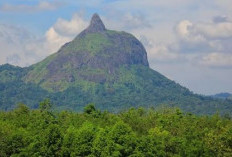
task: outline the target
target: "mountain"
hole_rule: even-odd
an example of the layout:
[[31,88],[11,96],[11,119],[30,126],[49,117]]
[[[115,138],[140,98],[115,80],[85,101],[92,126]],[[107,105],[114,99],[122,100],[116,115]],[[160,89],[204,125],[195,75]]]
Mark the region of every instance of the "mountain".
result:
[[29,67],[25,68],[16,67],[11,65],[2,65],[0,68],[0,108],[6,110],[14,108],[15,104],[19,102],[25,103],[34,108],[38,107],[38,102],[46,98],[50,98],[58,110],[66,109],[80,111],[87,103],[95,103],[98,108],[115,112],[126,109],[130,107],[156,107],[161,105],[168,106],[175,106],[190,112],[202,114],[212,114],[218,111],[225,113],[232,113],[232,101],[213,98],[194,94],[186,88],[168,79],[160,73],[149,68],[146,51],[141,42],[129,33],[116,31],[106,29],[98,14],[94,14],[91,20],[89,27],[83,31],[72,41],[64,45],[54,54],[46,58],[40,62]]
[[81,83],[81,81],[85,81],[95,83],[109,83],[111,84],[117,80],[118,70],[124,66],[128,67],[131,65],[139,65],[148,67],[147,55],[145,50],[141,43],[133,36],[127,33],[123,32],[118,32],[114,31],[106,30],[104,25],[98,15],[94,13],[90,26],[78,35],[74,40],[69,43],[65,44],[57,53],[47,58],[43,61],[37,64],[35,64],[26,76],[24,80],[27,82],[31,82],[33,83],[40,84],[43,88],[53,92],[66,90],[68,88],[76,85]]
[[228,93],[217,93],[219,94],[211,95],[211,97],[215,98],[228,99],[232,99],[232,94]]

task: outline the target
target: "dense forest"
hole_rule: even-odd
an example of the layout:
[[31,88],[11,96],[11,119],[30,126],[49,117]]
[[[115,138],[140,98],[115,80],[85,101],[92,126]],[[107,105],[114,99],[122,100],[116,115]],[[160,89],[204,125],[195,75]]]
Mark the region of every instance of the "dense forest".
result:
[[121,80],[118,82],[103,84],[99,83],[99,84],[82,81],[78,81],[79,85],[71,87],[61,92],[50,92],[40,87],[39,85],[31,83],[25,83],[22,79],[27,71],[29,69],[25,69],[6,64],[7,65],[0,66],[0,110],[11,110],[15,108],[15,104],[20,102],[28,105],[29,108],[34,109],[39,108],[39,102],[48,97],[54,104],[54,108],[60,111],[65,110],[78,111],[76,112],[82,111],[85,105],[93,102],[99,110],[107,110],[116,113],[130,108],[131,107],[144,107],[142,108],[158,107],[164,105],[173,107],[177,107],[184,111],[202,115],[208,114],[209,116],[218,112],[221,114],[228,114],[232,115],[232,99],[227,98],[223,99],[215,97],[210,97],[194,94],[186,88],[174,82],[169,80],[157,72],[146,68],[142,66],[131,66],[131,68],[122,68],[120,74],[116,76]]
[[230,115],[221,116],[217,114],[210,116],[201,116],[183,112],[177,108],[144,109],[140,108],[136,109],[132,108],[128,110],[116,114],[96,109],[93,104],[86,105],[82,113],[67,111],[63,111],[59,112],[52,110],[52,103],[47,99],[40,103],[39,108],[31,111],[25,104],[19,104],[18,107],[11,111],[4,111],[0,112],[0,157],[13,156],[50,156],[103,156],[116,156],[120,157],[129,156],[133,157],[174,156],[232,156],[232,121]]

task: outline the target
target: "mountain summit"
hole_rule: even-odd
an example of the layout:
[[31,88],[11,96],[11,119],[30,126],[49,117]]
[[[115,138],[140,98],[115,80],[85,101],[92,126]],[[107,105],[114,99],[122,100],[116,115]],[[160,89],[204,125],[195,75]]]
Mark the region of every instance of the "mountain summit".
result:
[[89,26],[85,31],[89,33],[94,33],[106,31],[105,25],[103,23],[101,19],[98,14],[95,13],[92,17],[91,21]]
[[222,109],[223,113],[229,108],[229,112],[232,113],[231,101],[225,100],[215,99],[194,94],[184,87],[168,79],[164,76],[150,68],[147,58],[147,53],[141,42],[132,35],[122,31],[115,31],[106,29],[102,21],[98,15],[94,13],[89,26],[78,35],[70,42],[63,45],[57,52],[38,63],[26,68],[15,67],[10,65],[0,66],[0,108],[7,110],[12,108],[19,102],[25,103],[29,105],[33,108],[38,107],[38,102],[46,98],[50,98],[53,103],[56,104],[57,109],[67,109],[79,111],[85,105],[89,103],[95,103],[97,107],[103,110],[107,110],[116,112],[131,107],[155,107],[164,104],[170,106],[174,106],[179,107],[186,111],[211,114]]
[[88,28],[83,31],[72,41],[68,43],[61,47],[59,51],[55,54],[47,58],[43,61],[37,64],[33,65],[32,69],[25,78],[26,82],[38,83],[44,88],[53,92],[58,91],[62,91],[73,85],[69,83],[82,80],[89,81],[97,83],[102,83],[111,81],[115,81],[119,68],[123,66],[127,67],[131,65],[139,65],[148,66],[147,54],[145,49],[139,40],[136,39],[133,35],[123,32],[112,31],[106,29],[103,23],[98,15],[94,14]]

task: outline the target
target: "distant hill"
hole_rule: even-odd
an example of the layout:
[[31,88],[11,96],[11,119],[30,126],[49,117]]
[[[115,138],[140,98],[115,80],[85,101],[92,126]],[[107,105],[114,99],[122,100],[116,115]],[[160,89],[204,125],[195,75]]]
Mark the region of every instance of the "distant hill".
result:
[[46,58],[42,61],[26,68],[16,67],[8,64],[0,66],[0,109],[7,110],[14,108],[17,103],[21,102],[27,104],[32,108],[38,107],[38,103],[45,98],[50,98],[52,102],[56,105],[56,109],[60,110],[65,109],[79,111],[88,103],[95,103],[98,108],[111,111],[116,112],[132,107],[148,107],[169,106],[179,107],[185,111],[201,114],[212,114],[218,111],[225,113],[232,113],[232,101],[203,96],[194,94],[186,88],[160,74],[149,67],[146,51],[141,42],[132,35],[125,32],[114,31],[106,29],[98,14],[94,14],[89,26],[72,41],[64,45],[54,54]]
[[225,99],[232,99],[232,94],[228,93],[217,93],[219,94],[211,95],[211,97]]

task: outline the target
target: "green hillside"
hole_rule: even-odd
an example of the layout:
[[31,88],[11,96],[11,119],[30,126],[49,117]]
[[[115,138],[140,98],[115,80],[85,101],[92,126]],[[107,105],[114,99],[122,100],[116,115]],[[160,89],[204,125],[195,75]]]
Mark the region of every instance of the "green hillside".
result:
[[211,96],[211,97],[223,99],[232,99],[232,94],[228,93],[219,93],[217,94]]
[[[141,65],[140,66],[136,65],[129,67],[121,67],[117,72],[117,80],[113,83],[99,83],[84,81],[77,82],[75,86],[67,88],[66,90],[57,92],[49,92],[36,84],[23,82],[20,76],[14,78],[15,74],[25,73],[22,68],[6,65],[5,68],[1,67],[1,80],[0,85],[1,95],[0,99],[1,103],[1,109],[6,110],[13,109],[18,102],[27,103],[32,108],[36,108],[39,102],[46,98],[50,98],[57,106],[55,107],[59,110],[66,109],[80,111],[87,103],[95,103],[98,108],[103,110],[107,110],[115,112],[126,109],[130,107],[156,107],[161,105],[164,106],[176,106],[182,108],[183,110],[199,114],[212,114],[218,111],[225,113],[231,113],[231,102],[227,100],[215,99],[198,95],[195,95],[187,89],[172,81],[155,71]],[[10,73],[14,76],[9,77]],[[6,77],[8,79],[2,79]]]
[[21,102],[27,104],[32,108],[38,107],[38,103],[45,98],[49,98],[56,106],[55,110],[60,110],[65,109],[70,110],[81,111],[84,106],[89,103],[95,103],[99,109],[115,112],[127,109],[131,107],[148,107],[171,106],[179,107],[185,111],[201,114],[212,114],[216,112],[232,114],[232,100],[207,97],[195,94],[159,73],[149,68],[146,51],[141,42],[129,33],[107,30],[101,20],[99,16],[95,14],[92,19],[89,26],[72,41],[64,45],[54,54],[46,58],[42,61],[26,68],[22,68],[9,65],[4,65],[0,66],[0,109],[7,110],[14,108],[17,103]]

